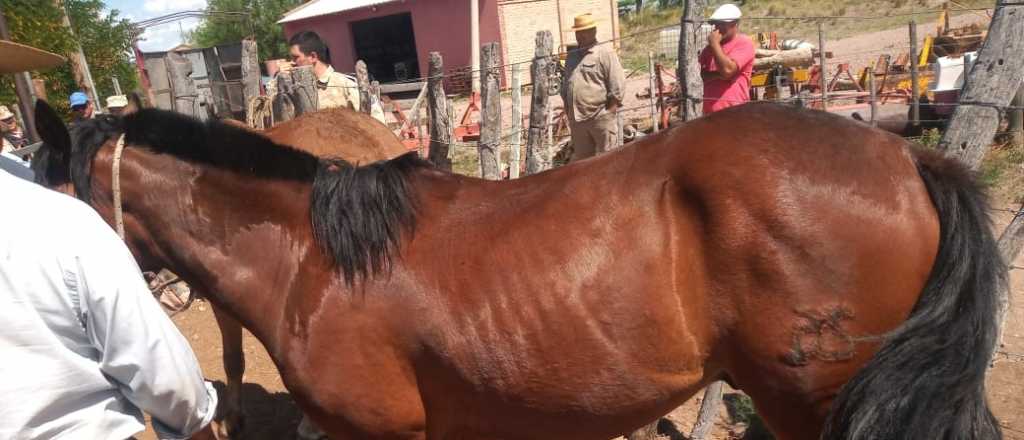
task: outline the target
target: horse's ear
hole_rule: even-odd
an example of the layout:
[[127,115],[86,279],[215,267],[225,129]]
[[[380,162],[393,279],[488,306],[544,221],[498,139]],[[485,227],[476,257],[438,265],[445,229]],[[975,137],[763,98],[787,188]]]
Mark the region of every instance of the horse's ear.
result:
[[142,101],[139,95],[134,92],[130,92],[127,97],[128,103],[122,111],[120,116],[125,116],[129,114],[135,113],[144,108]]
[[71,146],[70,135],[64,123],[53,108],[46,103],[46,101],[39,99],[36,104],[35,109],[35,121],[38,134],[49,147],[66,154],[70,153]]

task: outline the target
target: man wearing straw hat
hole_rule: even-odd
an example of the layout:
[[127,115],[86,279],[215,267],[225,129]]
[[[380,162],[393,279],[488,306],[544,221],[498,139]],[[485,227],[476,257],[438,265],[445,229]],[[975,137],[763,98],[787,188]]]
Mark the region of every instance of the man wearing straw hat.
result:
[[113,95],[106,98],[107,110],[110,114],[116,116],[120,116],[125,107],[128,105],[128,100],[126,95]]
[[0,135],[2,135],[2,148],[0,148],[0,152],[6,153],[23,147],[27,144],[27,140],[24,135],[23,131],[20,129],[15,115],[11,112],[7,106],[0,105]]
[[624,92],[624,74],[619,60],[612,47],[598,43],[596,38],[597,24],[592,14],[587,13],[574,17],[574,29],[578,47],[568,53],[566,64],[566,69],[561,90],[571,133],[573,149],[572,163],[607,151],[615,147],[618,136],[616,113],[623,100]]
[[739,32],[740,9],[735,5],[726,3],[717,8],[709,19],[710,24],[714,27],[708,38],[708,44],[699,56],[699,61],[704,88],[703,99],[703,114],[709,114],[733,106],[745,103],[750,100],[749,90],[751,81],[755,51],[753,43],[749,38]]
[[[4,362],[4,379],[0,383],[0,439],[72,438],[77,439],[128,439],[145,429],[144,411],[150,414],[159,438],[214,438],[210,423],[216,410],[217,396],[210,383],[204,381],[197,361],[187,342],[153,298],[129,250],[98,214],[85,204],[0,170],[0,187],[5,207],[17,207],[17,214],[0,216],[0,246],[6,257],[0,268],[0,355]],[[57,66],[65,61],[57,55],[7,41],[0,41],[0,75]]]

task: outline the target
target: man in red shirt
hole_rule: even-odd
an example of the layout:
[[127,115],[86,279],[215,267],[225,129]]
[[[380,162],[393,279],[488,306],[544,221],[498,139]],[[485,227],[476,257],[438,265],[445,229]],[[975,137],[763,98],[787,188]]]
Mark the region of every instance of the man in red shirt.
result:
[[709,20],[715,29],[708,35],[708,46],[700,53],[699,60],[704,87],[703,102],[703,113],[707,114],[749,101],[750,97],[749,92],[755,53],[753,42],[739,31],[740,8],[732,4],[724,4],[715,11]]

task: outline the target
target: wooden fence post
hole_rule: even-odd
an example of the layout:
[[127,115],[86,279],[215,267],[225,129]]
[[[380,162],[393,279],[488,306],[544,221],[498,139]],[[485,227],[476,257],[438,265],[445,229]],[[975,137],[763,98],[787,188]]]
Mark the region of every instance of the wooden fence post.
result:
[[912,101],[911,102],[911,125],[916,128],[920,125],[920,96],[918,56],[917,49],[917,29],[916,20],[910,20],[909,25],[910,53],[909,59],[910,64]]
[[961,91],[960,104],[956,107],[947,129],[938,144],[939,149],[957,156],[972,168],[976,169],[987,151],[1000,122],[1000,108],[1008,105],[1021,81],[1024,70],[1024,57],[1018,55],[1024,52],[1024,40],[1019,36],[1024,35],[1024,6],[1013,4],[1002,4],[995,9],[987,36],[970,71],[966,73],[964,86]]
[[119,81],[117,77],[111,77],[112,84],[114,89],[114,94],[117,95],[121,95],[123,94]]
[[678,54],[678,68],[677,77],[681,87],[680,115],[684,121],[689,121],[702,116],[703,84],[699,64],[697,60],[700,51],[707,44],[699,38],[702,33],[698,32],[706,5],[706,0],[684,0]]
[[707,437],[710,433],[722,402],[723,396],[723,381],[716,381],[708,386],[705,391],[703,397],[697,420],[694,425],[689,438],[691,440],[702,440]]
[[1011,144],[1018,146],[1024,146],[1024,108],[1024,83],[1018,89],[1011,103],[1014,108],[1009,111],[1008,116],[1008,129],[1010,132]]
[[826,60],[825,39],[823,27],[822,23],[819,20],[818,25],[819,57],[820,72],[819,75],[819,84],[821,96],[821,111],[827,111],[828,103],[828,90],[827,67]]
[[501,125],[500,106],[500,55],[498,43],[489,43],[481,46],[481,92],[480,139],[478,145],[482,175],[483,179],[494,180],[501,180],[500,155]]
[[[698,60],[699,52],[706,44],[701,38],[702,33],[698,32],[706,5],[706,0],[684,0],[678,51],[678,67],[677,76],[680,86],[680,115],[683,121],[689,121],[702,117],[703,101],[703,84]],[[657,440],[657,420],[627,436],[627,440]],[[700,413],[705,413],[704,406],[709,406],[717,411],[721,401],[721,393],[718,394],[718,401],[708,402],[710,393],[706,390]],[[695,427],[701,425],[699,419]],[[709,390],[716,384],[712,384]]]
[[648,53],[649,68],[650,108],[650,117],[652,125],[652,133],[657,132],[659,128],[658,125],[658,109],[656,103],[658,92],[656,85],[656,77],[657,73],[655,67],[653,51]]
[[[938,144],[939,150],[959,158],[972,169],[978,169],[1000,124],[1000,108],[1008,105],[1021,83],[1024,72],[1024,57],[1019,56],[1024,50],[1024,22],[1021,18],[1024,13],[1024,3],[1001,3],[995,8],[986,38],[970,71],[966,73],[960,99],[947,128]],[[998,240],[1005,263],[1010,264],[1020,252],[1024,236],[1024,215],[1017,214]],[[1009,306],[1009,292],[1007,286],[1003,286],[998,294],[999,310],[999,340],[1001,345],[1002,333]]]
[[522,95],[520,73],[520,64],[516,63],[511,65],[511,93],[512,103],[511,108],[512,116],[511,135],[509,157],[509,178],[512,179],[518,178],[520,174],[520,150],[522,135]]
[[371,113],[371,105],[369,95],[369,82],[368,71],[365,62],[361,60],[358,60],[355,65],[356,69],[357,83],[360,101],[360,111],[369,114]]
[[875,82],[875,71],[872,65],[868,78],[870,113],[870,125],[873,127],[877,126],[877,92]]
[[199,98],[194,82],[190,77],[192,70],[192,64],[190,60],[179,52],[173,51],[167,53],[166,59],[168,70],[168,75],[171,87],[172,97],[172,106],[175,111],[195,117],[201,116],[195,112],[196,105]]
[[531,65],[532,96],[526,152],[526,174],[536,174],[551,167],[551,153],[550,148],[545,146],[546,130],[550,130],[547,123],[548,111],[548,96],[549,73],[552,53],[553,39],[550,31],[538,31],[536,35],[535,57]]
[[[260,85],[261,77],[258,59],[258,50],[256,41],[251,39],[243,39],[241,49],[241,63],[244,104],[247,113],[246,118],[251,121],[254,115],[248,114],[251,101],[260,96]],[[151,102],[151,106],[156,104]]]
[[782,102],[782,76],[779,71],[775,71],[775,102]]
[[[312,66],[303,66],[292,69],[289,73],[290,84],[290,90],[287,91],[291,98],[295,112],[294,116],[298,116],[304,113],[316,111],[318,107],[317,80]],[[283,89],[279,88],[279,92],[284,91]]]
[[429,133],[431,137],[428,160],[441,170],[450,172],[452,168],[449,150],[451,149],[452,135],[452,126],[449,107],[443,84],[444,78],[443,59],[439,52],[430,52],[429,59],[428,82],[428,92],[427,96],[430,121]]

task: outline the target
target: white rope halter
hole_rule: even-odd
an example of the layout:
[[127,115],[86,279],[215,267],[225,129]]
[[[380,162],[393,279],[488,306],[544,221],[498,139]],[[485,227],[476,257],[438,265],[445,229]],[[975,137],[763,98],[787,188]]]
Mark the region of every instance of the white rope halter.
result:
[[[114,218],[116,230],[120,238],[125,241],[125,233],[120,182],[120,162],[123,154],[125,143],[125,134],[121,134],[118,139],[114,151],[112,169],[112,188],[113,196]],[[170,285],[181,281],[180,277],[176,276],[170,280],[165,281],[159,285],[151,288],[151,292],[157,297],[161,296],[161,292]],[[189,308],[194,299],[194,295],[190,294],[186,302],[176,310],[168,306],[171,310],[171,317]]]
[[122,240],[125,240],[125,236],[120,183],[120,161],[124,149],[125,139],[125,134],[121,134],[117,141],[113,157],[112,174],[112,183],[113,201],[115,225],[117,233]]

